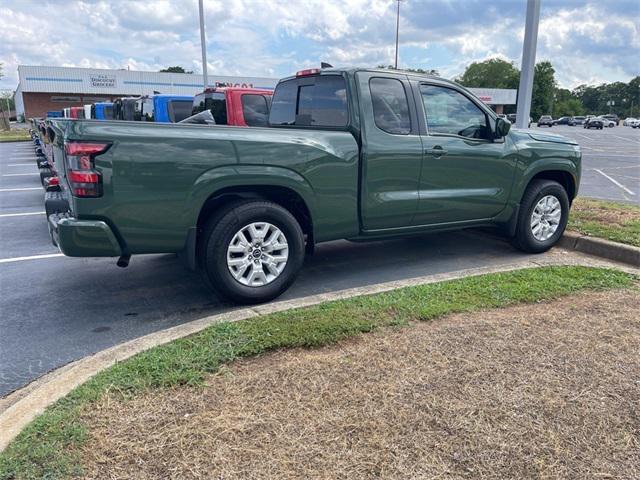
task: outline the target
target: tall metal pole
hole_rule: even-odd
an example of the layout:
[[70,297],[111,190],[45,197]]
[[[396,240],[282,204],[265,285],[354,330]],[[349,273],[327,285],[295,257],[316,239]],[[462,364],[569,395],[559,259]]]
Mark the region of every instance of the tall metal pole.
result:
[[541,0],[527,0],[527,5],[525,31],[523,47],[523,53],[517,104],[516,128],[524,128],[528,127],[531,105],[534,75],[536,53],[539,21]]
[[397,0],[397,12],[396,33],[395,53],[395,57],[394,68],[397,69],[398,67],[398,56],[399,34],[399,29],[400,7],[400,1],[402,0]]
[[203,81],[205,90],[208,86],[207,62],[206,51],[206,38],[204,20],[204,13],[203,0],[199,0],[199,9],[200,31],[201,41],[202,59]]

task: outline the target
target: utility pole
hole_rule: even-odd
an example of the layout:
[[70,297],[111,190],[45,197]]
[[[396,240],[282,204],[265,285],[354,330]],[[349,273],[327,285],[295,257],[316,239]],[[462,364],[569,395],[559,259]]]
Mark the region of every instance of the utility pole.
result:
[[527,0],[527,5],[525,31],[522,62],[518,94],[517,103],[516,128],[528,128],[531,106],[536,54],[539,21],[541,0]]
[[395,53],[395,58],[394,67],[397,71],[398,67],[398,59],[399,37],[399,30],[400,8],[400,1],[402,0],[396,0],[397,2],[397,13],[396,32]]
[[205,90],[208,86],[207,64],[206,51],[206,38],[204,20],[204,11],[203,0],[199,0],[199,9],[200,31],[201,41],[202,59],[203,81]]

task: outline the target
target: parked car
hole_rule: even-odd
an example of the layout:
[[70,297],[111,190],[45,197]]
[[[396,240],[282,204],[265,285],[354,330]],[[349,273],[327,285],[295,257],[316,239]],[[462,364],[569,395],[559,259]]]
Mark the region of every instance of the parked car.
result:
[[69,110],[69,117],[67,118],[80,119],[84,119],[85,117],[85,111],[84,107],[70,107]]
[[571,118],[567,116],[563,116],[553,121],[554,125],[568,125],[570,119]]
[[610,128],[617,126],[617,122],[609,117],[603,116],[597,118],[600,118],[602,121],[604,126]]
[[632,117],[627,117],[623,122],[623,126],[631,126],[631,123],[637,120],[636,118]]
[[630,122],[629,121],[629,126],[630,126],[635,129],[640,127],[640,119],[635,119]]
[[619,123],[619,117],[615,114],[604,114],[606,115],[601,115],[601,117],[607,120],[614,122],[614,126],[617,126]]
[[539,118],[537,125],[539,127],[544,126],[553,127],[554,123],[554,122],[551,116],[547,115],[544,115]]
[[[265,89],[243,88],[230,87],[226,88],[209,88],[193,97],[192,113],[193,117],[204,111],[209,111],[215,125],[255,126],[267,126],[269,113],[273,91]],[[194,123],[195,119],[191,118],[182,121],[186,123]]]
[[583,125],[585,121],[586,118],[583,116],[572,116],[568,122],[568,125],[571,126]]
[[113,111],[113,103],[109,102],[100,102],[92,105],[91,118],[102,120],[114,120]]
[[583,128],[588,129],[593,128],[600,129],[602,130],[605,125],[605,121],[602,118],[598,117],[592,117],[590,118],[585,120],[583,124]]
[[125,97],[115,100],[113,106],[113,111],[114,119],[120,120],[137,121],[162,122],[169,122],[174,123],[182,120],[190,115],[193,99],[191,96],[178,95],[163,95],[159,94],[151,96]]
[[132,254],[182,252],[188,265],[201,271],[204,281],[225,298],[244,303],[265,302],[278,296],[292,284],[304,261],[305,252],[312,252],[317,243],[347,238],[358,242],[423,232],[495,225],[501,227],[520,250],[541,253],[556,244],[565,228],[571,203],[577,192],[581,169],[581,148],[572,140],[556,135],[514,129],[462,86],[442,78],[380,69],[332,69],[308,69],[280,81],[273,95],[268,128],[214,126],[51,119],[55,131],[54,148],[62,160],[61,193],[69,204],[65,211],[48,216],[53,241],[65,255],[80,257],[118,257],[118,265],[127,266]]
[[[515,124],[516,122],[517,114],[509,114],[508,113],[507,118],[511,124]],[[528,122],[528,127],[530,128],[532,122],[532,118],[530,116]]]

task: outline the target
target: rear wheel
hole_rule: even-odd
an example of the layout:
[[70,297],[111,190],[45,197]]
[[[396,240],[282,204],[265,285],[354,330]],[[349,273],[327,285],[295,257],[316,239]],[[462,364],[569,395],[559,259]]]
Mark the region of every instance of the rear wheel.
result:
[[202,233],[198,254],[201,272],[206,283],[222,296],[238,303],[259,303],[269,301],[283,293],[294,281],[302,265],[304,258],[304,239],[302,229],[291,213],[276,203],[264,201],[240,201],[231,204],[210,218]]
[[556,181],[539,179],[532,181],[526,190],[523,197],[515,235],[513,239],[514,245],[521,250],[531,253],[540,253],[546,251],[555,245],[562,236],[567,225],[569,210],[569,200],[566,190]]

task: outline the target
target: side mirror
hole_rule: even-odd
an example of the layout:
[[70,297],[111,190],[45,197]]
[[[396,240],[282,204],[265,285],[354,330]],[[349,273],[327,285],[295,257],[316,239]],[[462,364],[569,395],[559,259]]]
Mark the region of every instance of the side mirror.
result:
[[502,118],[498,117],[496,120],[495,127],[495,138],[501,138],[505,137],[508,133],[510,129],[511,125],[511,123],[506,121]]

